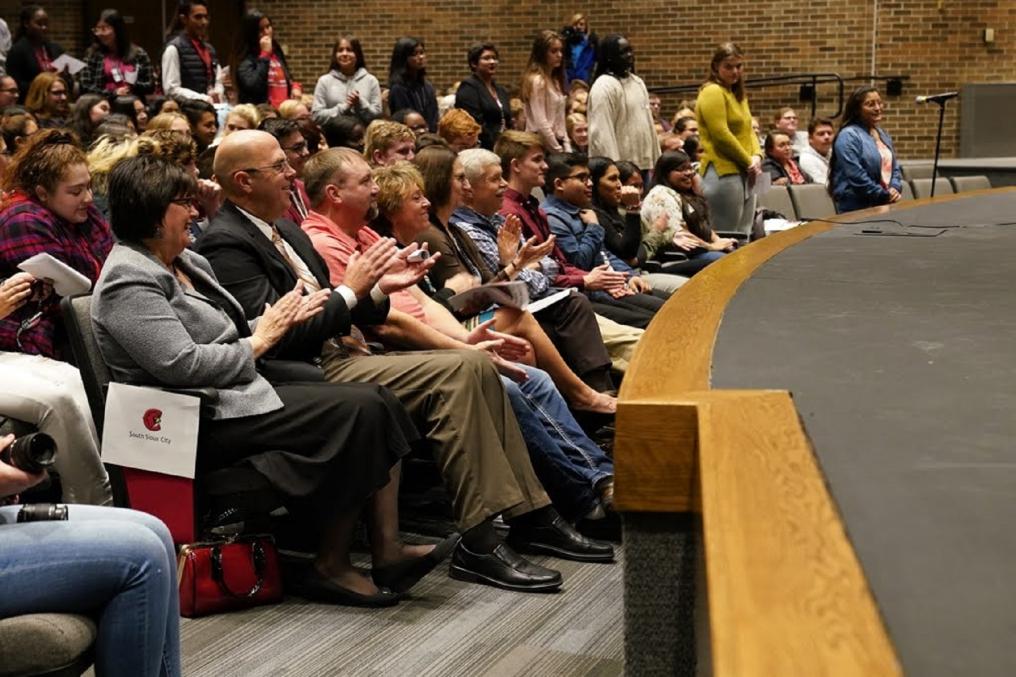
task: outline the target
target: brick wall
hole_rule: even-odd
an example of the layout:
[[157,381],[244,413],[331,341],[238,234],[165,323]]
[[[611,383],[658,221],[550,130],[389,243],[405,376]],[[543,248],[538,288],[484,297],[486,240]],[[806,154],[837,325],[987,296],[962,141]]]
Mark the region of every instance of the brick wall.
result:
[[[587,0],[583,4],[556,0],[446,0],[411,4],[401,0],[347,0],[341,3],[312,0],[263,0],[251,3],[271,16],[296,76],[309,90],[328,65],[330,45],[341,31],[358,35],[364,46],[369,69],[385,82],[391,47],[399,34],[419,35],[427,41],[430,79],[442,90],[468,73],[464,50],[473,40],[492,39],[501,49],[500,81],[511,89],[517,85],[534,34],[541,28],[559,28],[574,9],[581,5],[599,35],[616,31],[626,34],[635,46],[639,73],[651,87],[703,80],[713,48],[717,42],[733,38],[748,52],[749,77],[816,71],[835,72],[847,77],[866,75],[870,71],[874,1],[814,0],[713,0],[706,2]],[[929,157],[932,153],[937,106],[914,106],[914,95],[960,88],[964,82],[1016,81],[1016,2],[988,0],[879,0],[876,71],[910,76],[900,97],[890,98],[885,125],[905,157]],[[67,47],[81,51],[81,0],[51,0],[45,3],[51,16],[53,37]],[[797,87],[752,91],[750,98],[754,112],[765,120],[781,105],[797,103]],[[945,157],[953,155],[958,144],[958,107],[951,103],[943,147]],[[835,111],[834,87],[819,87],[819,114]],[[0,12],[14,28],[19,1],[0,0]],[[980,35],[987,26],[996,29],[996,44],[984,46]],[[672,112],[680,96],[664,97],[664,110]],[[229,46],[216,45],[222,53]],[[799,111],[806,120],[807,108]]]

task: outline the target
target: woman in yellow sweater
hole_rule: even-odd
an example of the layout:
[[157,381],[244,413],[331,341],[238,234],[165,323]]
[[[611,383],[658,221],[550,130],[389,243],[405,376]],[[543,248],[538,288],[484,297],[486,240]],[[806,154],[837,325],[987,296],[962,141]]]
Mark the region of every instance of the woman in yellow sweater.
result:
[[743,71],[744,65],[743,53],[736,44],[728,42],[719,46],[712,59],[709,78],[699,91],[696,108],[700,138],[704,153],[699,170],[703,177],[703,191],[709,205],[713,224],[720,231],[750,232],[755,202],[751,192],[755,179],[761,172],[762,152],[757,138],[752,131],[752,118],[745,92]]

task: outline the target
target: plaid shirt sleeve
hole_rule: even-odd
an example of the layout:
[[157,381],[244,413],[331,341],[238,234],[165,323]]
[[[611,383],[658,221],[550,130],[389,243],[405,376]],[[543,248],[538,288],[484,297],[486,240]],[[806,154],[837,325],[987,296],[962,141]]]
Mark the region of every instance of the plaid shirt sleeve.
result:
[[[490,270],[497,270],[500,266],[499,255],[496,241],[486,232],[467,223],[461,222],[456,224],[473,240]],[[536,270],[524,269],[518,272],[517,279],[526,283],[529,292],[530,298],[535,299],[545,295],[550,286],[548,278],[542,273]]]
[[98,50],[94,50],[85,57],[86,66],[82,68],[78,75],[78,79],[80,87],[82,93],[94,93],[103,94],[103,54]]

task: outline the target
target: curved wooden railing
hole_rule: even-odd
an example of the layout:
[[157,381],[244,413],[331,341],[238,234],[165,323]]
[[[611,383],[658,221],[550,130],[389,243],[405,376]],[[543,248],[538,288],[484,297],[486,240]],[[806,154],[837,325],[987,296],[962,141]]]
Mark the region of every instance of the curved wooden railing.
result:
[[[711,390],[710,381],[713,347],[722,316],[741,284],[769,259],[792,246],[837,226],[827,222],[813,222],[762,239],[711,265],[681,288],[656,316],[641,341],[620,393],[615,450],[617,509],[627,512],[700,512],[702,520],[710,658],[715,676],[899,675],[902,669],[789,392],[780,390]],[[919,206],[932,200],[917,200],[850,214],[852,220]],[[977,195],[973,192],[938,198],[936,202]]]

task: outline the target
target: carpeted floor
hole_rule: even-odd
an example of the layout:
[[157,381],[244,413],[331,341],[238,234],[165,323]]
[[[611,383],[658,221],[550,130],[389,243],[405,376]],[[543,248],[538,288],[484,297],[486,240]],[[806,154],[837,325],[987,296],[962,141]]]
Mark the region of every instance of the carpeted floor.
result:
[[412,598],[391,609],[365,610],[309,603],[301,599],[287,598],[282,604],[244,612],[183,621],[182,635],[184,674],[193,677],[266,676],[411,675],[415,677],[459,675],[525,676],[602,676],[623,674],[623,624],[622,561],[612,565],[584,564],[534,556],[536,562],[561,569],[566,585],[559,594],[545,595],[515,593],[449,579],[446,564],[430,574],[414,588]]

